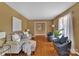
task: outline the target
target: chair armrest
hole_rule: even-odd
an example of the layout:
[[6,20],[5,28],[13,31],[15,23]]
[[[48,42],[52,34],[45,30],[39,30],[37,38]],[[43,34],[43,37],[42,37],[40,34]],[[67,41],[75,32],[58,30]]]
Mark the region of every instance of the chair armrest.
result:
[[56,43],[54,44],[58,47],[61,47],[65,46],[70,42],[67,42],[62,44],[58,43]]

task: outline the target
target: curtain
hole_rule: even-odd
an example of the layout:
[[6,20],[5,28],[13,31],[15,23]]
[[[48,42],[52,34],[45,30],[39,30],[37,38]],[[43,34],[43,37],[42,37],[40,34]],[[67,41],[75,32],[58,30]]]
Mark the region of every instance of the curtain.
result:
[[63,36],[68,37],[68,39],[72,41],[71,48],[71,52],[75,52],[74,47],[74,41],[73,28],[72,18],[72,14],[70,13],[68,13],[68,14],[60,18],[58,24],[58,30],[63,29],[65,30],[62,31],[62,35],[65,35]]
[[[58,25],[58,30],[64,29],[63,18],[62,16],[59,20]],[[62,35],[58,37],[61,38],[62,36],[63,34],[64,36],[64,31],[61,31]]]

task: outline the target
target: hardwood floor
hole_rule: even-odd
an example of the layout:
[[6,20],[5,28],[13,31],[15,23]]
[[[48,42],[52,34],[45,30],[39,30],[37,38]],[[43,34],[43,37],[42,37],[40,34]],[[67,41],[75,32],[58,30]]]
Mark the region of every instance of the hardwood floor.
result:
[[36,52],[35,50],[34,56],[57,56],[58,54],[55,48],[54,47],[53,43],[52,42],[48,42],[47,38],[43,36],[37,36],[38,37],[35,37],[36,42],[37,40],[37,45]]

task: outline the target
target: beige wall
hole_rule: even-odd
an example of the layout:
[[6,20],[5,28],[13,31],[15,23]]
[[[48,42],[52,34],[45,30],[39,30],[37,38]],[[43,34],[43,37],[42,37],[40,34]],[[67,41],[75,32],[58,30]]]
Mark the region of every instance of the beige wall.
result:
[[42,21],[47,22],[47,32],[53,31],[52,30],[52,26],[51,28],[52,22],[52,20],[29,20],[28,23],[28,27],[34,35],[34,22],[44,22]]
[[0,31],[4,31],[8,33],[12,32],[12,17],[14,16],[22,20],[22,30],[25,30],[27,27],[27,19],[23,16],[14,10],[4,3],[0,2]]
[[[69,9],[64,12],[58,16],[54,19],[53,20],[53,21],[55,25],[57,24],[57,20],[61,17],[65,15],[70,12],[72,13],[73,20],[73,24],[74,34],[74,39],[75,45],[75,49],[78,49],[78,53],[79,51],[79,3],[76,4]],[[55,23],[56,21],[56,24]]]

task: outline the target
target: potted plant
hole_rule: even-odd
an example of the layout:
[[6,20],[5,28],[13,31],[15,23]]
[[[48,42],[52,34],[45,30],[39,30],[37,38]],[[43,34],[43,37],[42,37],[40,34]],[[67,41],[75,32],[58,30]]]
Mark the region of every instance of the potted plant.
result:
[[56,30],[53,32],[54,36],[54,37],[59,38],[60,35],[62,35],[61,31],[65,30],[63,29],[59,29],[61,30]]

